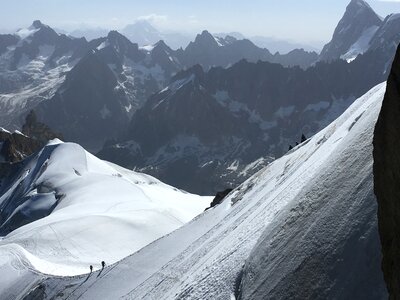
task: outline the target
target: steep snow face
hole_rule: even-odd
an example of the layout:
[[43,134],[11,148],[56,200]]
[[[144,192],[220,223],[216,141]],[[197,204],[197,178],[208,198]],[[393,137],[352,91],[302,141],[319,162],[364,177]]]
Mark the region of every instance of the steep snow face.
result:
[[[285,209],[285,213],[278,214],[275,221],[267,227],[246,262],[238,292],[242,299],[264,299],[265,294],[271,299],[286,299],[290,298],[309,299],[385,299],[387,295],[381,270],[381,251],[378,232],[376,199],[373,192],[372,155],[372,140],[375,122],[378,115],[385,88],[381,87],[370,99],[364,98],[365,103],[354,112],[353,116],[336,129],[326,143],[335,149],[326,161],[323,169],[318,170],[315,174]],[[316,151],[315,156],[322,155]]]
[[347,52],[340,57],[340,58],[345,60],[349,62],[353,61],[359,54],[363,54],[364,53],[369,49],[370,43],[373,37],[379,28],[380,27],[374,25],[364,30],[359,39],[352,45],[351,46]]
[[[305,298],[384,299],[387,295],[380,266],[380,251],[376,215],[376,201],[372,191],[372,143],[373,130],[380,108],[386,85],[382,83],[356,101],[345,113],[325,129],[255,175],[234,191],[221,204],[169,235],[155,242],[96,276],[76,278],[50,278],[36,288],[46,291],[46,296],[50,298],[61,292],[70,299],[119,299],[234,299],[240,297],[247,299],[287,299],[312,295]],[[19,282],[21,288],[25,282]]]
[[1,213],[1,233],[12,231],[0,240],[0,256],[14,255],[31,268],[47,274],[60,275],[74,275],[88,272],[90,263],[96,269],[102,267],[98,264],[103,260],[111,264],[138,250],[146,245],[181,226],[203,211],[210,204],[211,198],[192,195],[168,186],[149,176],[133,172],[101,160],[90,154],[77,144],[55,142],[44,148],[37,156],[25,161],[13,178],[2,182],[0,203]]

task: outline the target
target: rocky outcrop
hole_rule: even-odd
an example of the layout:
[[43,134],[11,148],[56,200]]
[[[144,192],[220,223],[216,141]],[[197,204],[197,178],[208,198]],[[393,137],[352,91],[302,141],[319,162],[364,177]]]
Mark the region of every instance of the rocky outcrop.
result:
[[379,227],[383,256],[382,266],[385,278],[390,295],[390,299],[400,299],[400,195],[400,125],[399,121],[400,109],[400,47],[397,52],[387,84],[387,88],[381,112],[375,129],[374,144],[374,187],[379,206],[378,216],[379,220]]
[[36,140],[42,144],[44,145],[46,143],[50,140],[57,138],[62,139],[63,139],[62,135],[58,133],[53,132],[47,125],[43,123],[38,121],[36,114],[33,110],[27,115],[25,122],[25,123],[22,128],[22,133]]
[[38,140],[32,139],[22,134],[17,132],[11,133],[4,131],[0,131],[0,157],[6,162],[12,162],[12,163],[20,161],[26,157],[30,155],[39,149],[42,145]]
[[[48,141],[57,138],[62,139],[61,135],[54,132],[46,125],[38,121],[35,112],[31,111],[26,118],[25,123],[22,128],[22,133],[17,131],[12,133],[5,130],[0,130],[0,157],[3,163],[13,163],[18,162],[42,148]],[[0,169],[4,167],[1,165]]]
[[228,195],[234,190],[230,188],[229,188],[222,191],[218,192],[211,203],[209,208],[206,209],[212,208],[222,203],[222,202],[227,196]]

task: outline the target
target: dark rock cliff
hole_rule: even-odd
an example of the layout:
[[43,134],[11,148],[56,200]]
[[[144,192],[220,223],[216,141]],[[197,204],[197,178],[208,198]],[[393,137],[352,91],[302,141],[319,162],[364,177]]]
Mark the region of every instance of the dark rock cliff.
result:
[[375,129],[374,142],[374,187],[378,202],[379,208],[378,212],[379,224],[379,229],[382,247],[383,257],[382,266],[386,282],[390,295],[390,299],[400,299],[400,190],[400,124],[399,120],[400,112],[400,47],[396,55],[387,84],[387,89],[383,103],[382,109]]
[[52,131],[48,126],[42,123],[37,120],[35,112],[31,111],[27,116],[24,124],[22,128],[22,133],[18,132],[12,133],[4,130],[0,130],[0,177],[1,179],[3,173],[1,171],[3,169],[9,164],[18,162],[38,151],[47,144],[48,141],[57,138],[62,139],[61,135]]

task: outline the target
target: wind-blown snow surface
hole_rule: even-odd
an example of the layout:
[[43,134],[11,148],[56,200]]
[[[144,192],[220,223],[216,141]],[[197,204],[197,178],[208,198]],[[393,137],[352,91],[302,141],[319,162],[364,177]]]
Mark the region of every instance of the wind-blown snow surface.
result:
[[[3,195],[0,199],[0,208],[11,212],[7,220],[1,225],[2,229],[7,228],[17,228],[0,240],[0,270],[10,263],[10,257],[14,256],[12,264],[17,265],[19,260],[32,269],[43,273],[62,276],[88,273],[90,263],[96,269],[100,268],[99,264],[103,259],[108,264],[112,264],[183,225],[202,212],[209,204],[212,198],[198,196],[186,193],[164,184],[152,177],[127,170],[113,164],[100,160],[87,152],[80,145],[69,143],[60,143],[56,141],[47,145],[37,156],[25,161],[16,177],[17,180],[2,184]],[[33,218],[40,213],[51,214],[19,228],[20,223],[27,219]],[[0,278],[0,290],[4,287]]]
[[345,113],[325,129],[252,177],[226,198],[222,204],[214,208],[167,236],[160,239],[100,273],[85,277],[41,279],[37,276],[29,277],[31,281],[23,280],[12,288],[31,289],[30,296],[41,295],[50,299],[56,295],[61,298],[76,299],[232,299],[239,297],[246,299],[291,299],[295,298],[348,299],[386,299],[387,295],[380,267],[380,247],[377,229],[376,200],[373,194],[372,171],[372,144],[373,129],[378,115],[385,90],[385,84],[381,84],[356,101]]

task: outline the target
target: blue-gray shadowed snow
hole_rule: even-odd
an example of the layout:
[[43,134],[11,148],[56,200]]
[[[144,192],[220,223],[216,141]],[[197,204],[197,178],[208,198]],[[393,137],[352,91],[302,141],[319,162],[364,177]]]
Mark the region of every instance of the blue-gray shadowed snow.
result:
[[[380,266],[381,257],[376,215],[377,205],[372,189],[372,143],[373,131],[385,90],[385,84],[380,84],[355,102],[344,114],[322,131],[252,177],[231,194],[220,204],[181,228],[151,244],[118,263],[107,268],[100,275],[69,278],[49,278],[40,284],[31,284],[31,296],[44,291],[47,298],[58,297],[66,299],[231,299],[299,298],[386,299],[387,294]],[[26,285],[26,281],[20,281],[21,288]]]

